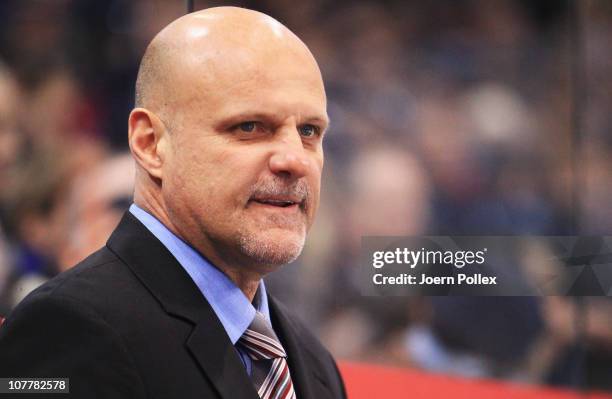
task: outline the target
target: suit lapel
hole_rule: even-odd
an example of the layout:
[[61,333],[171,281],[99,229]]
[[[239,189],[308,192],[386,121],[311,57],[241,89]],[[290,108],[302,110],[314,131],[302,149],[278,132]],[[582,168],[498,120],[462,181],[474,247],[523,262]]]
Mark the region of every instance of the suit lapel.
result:
[[[220,322],[216,318],[212,309],[209,305],[206,311],[214,314],[204,315],[195,327],[192,334],[187,341],[187,345],[190,351],[200,365],[223,398],[231,399],[238,398],[246,398],[259,399],[251,381],[244,367]],[[215,323],[210,322],[214,318]]]
[[178,262],[156,237],[130,213],[126,213],[107,243],[107,247],[117,255],[134,273],[169,315],[189,321],[194,327],[192,333],[185,343],[187,348],[221,397],[225,399],[247,398],[258,399],[257,394],[224,328],[211,307],[190,277]]
[[317,378],[313,373],[314,366],[304,345],[299,338],[299,334],[275,299],[269,296],[269,301],[272,321],[274,329],[278,336],[287,354],[287,359],[297,399],[321,399],[320,395],[315,394],[315,390],[314,383]]

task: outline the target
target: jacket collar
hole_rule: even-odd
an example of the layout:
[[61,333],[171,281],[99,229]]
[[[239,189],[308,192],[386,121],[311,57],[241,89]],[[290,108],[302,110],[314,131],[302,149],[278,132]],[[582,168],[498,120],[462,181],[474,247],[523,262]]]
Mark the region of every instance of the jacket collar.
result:
[[269,296],[269,303],[273,326],[287,354],[287,359],[297,399],[319,399],[333,397],[325,383],[326,379],[321,373],[322,365],[319,358],[311,350],[306,339],[301,332],[304,328],[298,326],[285,307],[281,304],[273,297]]
[[258,399],[258,396],[226,332],[213,310],[184,269],[154,235],[149,232],[132,214],[127,211],[107,243],[107,247],[117,255],[132,271],[168,314],[174,317],[186,320],[193,324],[193,329],[185,344],[210,381],[223,399],[247,398]]

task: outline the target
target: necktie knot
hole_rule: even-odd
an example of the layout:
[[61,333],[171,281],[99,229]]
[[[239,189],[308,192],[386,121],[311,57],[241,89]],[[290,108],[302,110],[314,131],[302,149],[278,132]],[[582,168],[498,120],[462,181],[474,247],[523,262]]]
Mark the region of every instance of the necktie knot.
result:
[[249,357],[254,360],[258,360],[282,358],[286,357],[286,354],[276,335],[262,313],[257,312],[253,321],[241,337],[238,342],[246,351]]

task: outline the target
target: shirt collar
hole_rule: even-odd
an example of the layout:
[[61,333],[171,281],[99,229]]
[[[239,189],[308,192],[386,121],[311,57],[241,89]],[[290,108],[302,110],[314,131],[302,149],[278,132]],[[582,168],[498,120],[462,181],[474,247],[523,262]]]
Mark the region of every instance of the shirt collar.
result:
[[268,303],[264,281],[260,281],[254,302],[257,306],[257,310],[239,288],[223,273],[209,262],[193,248],[174,234],[153,216],[134,203],[128,209],[172,254],[189,275],[212,307],[227,333],[232,343],[235,344],[252,322],[257,311],[261,312],[270,323]]

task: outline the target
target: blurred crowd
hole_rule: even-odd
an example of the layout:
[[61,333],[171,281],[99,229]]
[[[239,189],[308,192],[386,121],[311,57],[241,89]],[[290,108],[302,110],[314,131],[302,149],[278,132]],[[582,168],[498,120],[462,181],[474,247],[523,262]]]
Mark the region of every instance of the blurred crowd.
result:
[[[282,21],[308,44],[320,64],[326,84],[331,127],[325,143],[326,162],[320,213],[301,259],[267,278],[270,289],[312,325],[339,358],[387,363],[475,377],[496,377],[522,381],[612,390],[612,303],[605,298],[412,298],[360,296],[358,258],[362,235],[612,235],[612,98],[612,3],[605,0],[564,1],[546,0],[331,1],[321,0],[288,3],[280,0],[231,2],[265,12]],[[6,0],[0,8],[0,118],[0,315],[5,314],[35,287],[101,246],[131,202],[134,166],[127,152],[127,117],[133,104],[136,72],[146,44],[163,26],[186,12],[183,0]],[[512,263],[521,264],[547,258],[546,248],[533,248],[529,254],[513,254]],[[196,1],[196,10],[225,3]]]

